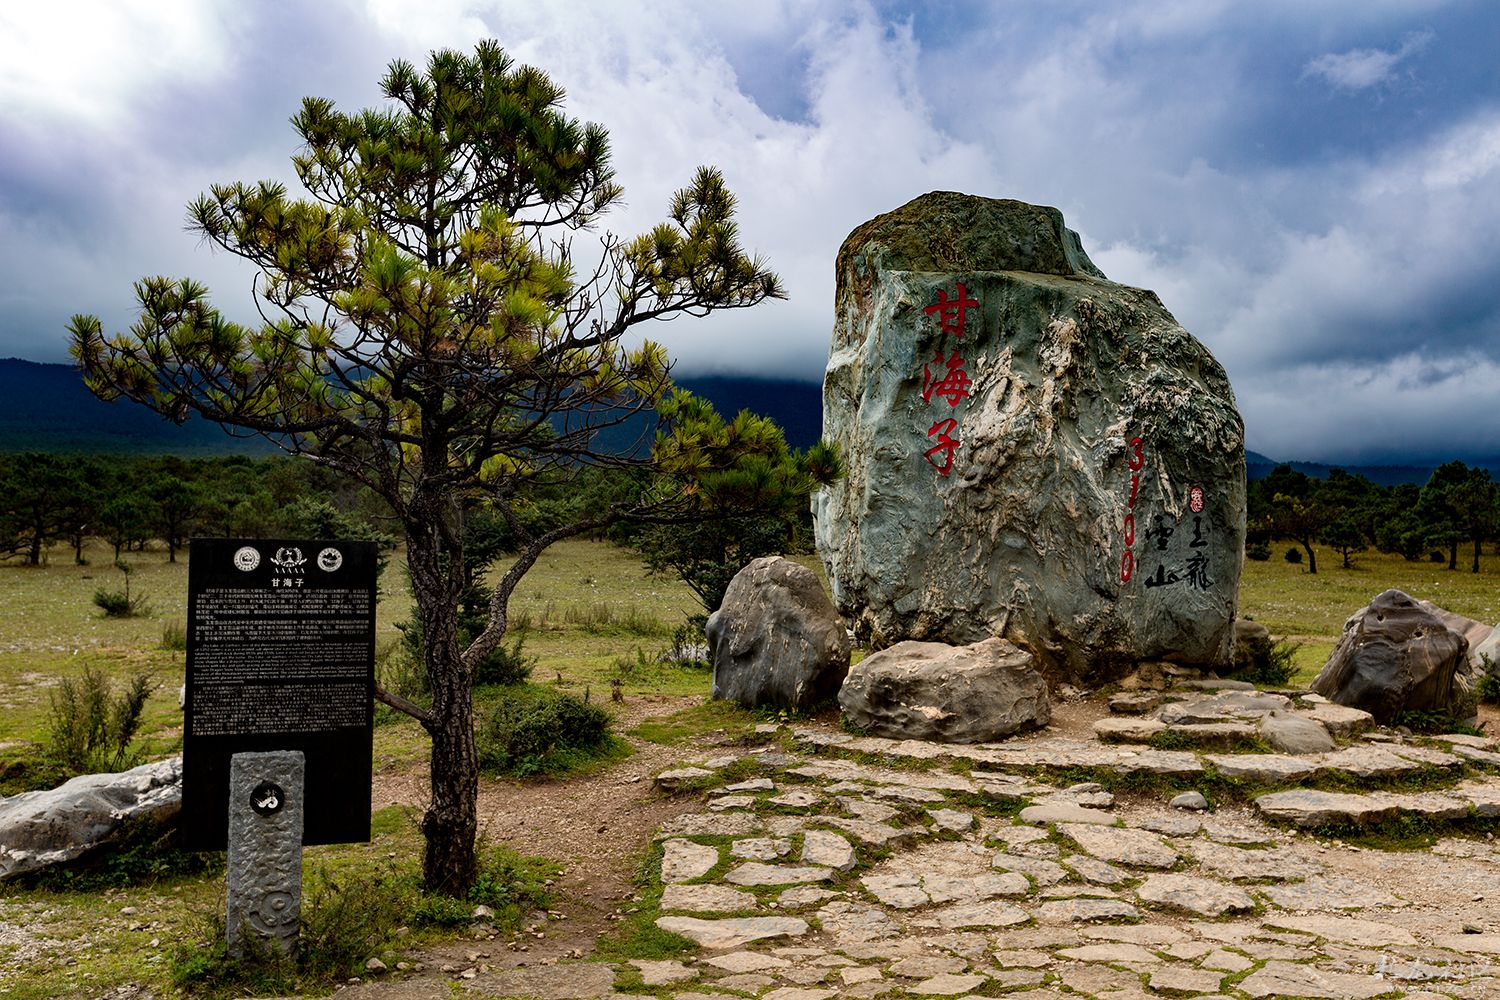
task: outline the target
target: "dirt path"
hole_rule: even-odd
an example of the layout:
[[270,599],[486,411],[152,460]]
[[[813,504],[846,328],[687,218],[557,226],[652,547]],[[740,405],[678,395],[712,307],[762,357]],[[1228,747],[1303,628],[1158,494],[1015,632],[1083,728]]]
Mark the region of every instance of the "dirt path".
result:
[[[527,924],[537,928],[502,938],[450,942],[413,957],[433,968],[504,968],[548,962],[591,953],[599,935],[613,927],[612,917],[629,907],[637,870],[654,833],[671,817],[699,807],[691,798],[670,799],[653,790],[652,778],[676,762],[724,744],[723,737],[709,736],[670,748],[625,735],[634,753],[609,769],[582,778],[517,781],[482,780],[478,810],[481,837],[510,846],[522,854],[543,856],[564,868],[553,887],[552,913],[564,915]],[[426,808],[428,772],[424,766],[399,774],[378,776],[374,792],[375,809],[395,804]],[[615,732],[624,735],[649,718],[669,715],[701,699],[646,695],[616,706]]]

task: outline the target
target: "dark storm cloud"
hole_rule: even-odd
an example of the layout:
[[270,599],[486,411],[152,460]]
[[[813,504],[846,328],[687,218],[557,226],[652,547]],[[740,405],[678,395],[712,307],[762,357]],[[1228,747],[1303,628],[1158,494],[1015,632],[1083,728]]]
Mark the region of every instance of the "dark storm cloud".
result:
[[628,5],[592,0],[553,5],[513,0],[351,0],[346,3],[187,7],[158,31],[197,31],[203,44],[162,44],[181,58],[128,57],[89,78],[127,95],[103,115],[84,103],[27,106],[25,80],[0,110],[0,264],[17,279],[0,292],[0,352],[60,361],[67,314],[88,308],[116,327],[130,320],[129,283],[143,273],[191,274],[207,281],[232,315],[245,312],[250,275],[183,232],[183,205],[212,182],[273,176],[290,182],[291,117],[304,94],[326,95],[348,110],[377,102],[376,82],[387,61],[496,36],[519,59],[545,67],[567,90],[569,112],[609,127],[629,203],[605,222],[617,234],[646,230],[699,162],[721,165],[739,198],[744,242],[769,256],[791,291],[791,301],[656,331],[687,372],[736,370],[817,379],[828,351],[834,252],[852,227],[931,188],[1056,204],[1112,279],[1155,289],[1178,318],[1213,349],[1233,379],[1252,447],[1280,458],[1387,459],[1492,455],[1500,438],[1500,305],[1500,85],[1492,66],[1500,9],[1483,2],[1356,3],[1026,0],[1017,3],[776,0],[730,9],[674,0]]

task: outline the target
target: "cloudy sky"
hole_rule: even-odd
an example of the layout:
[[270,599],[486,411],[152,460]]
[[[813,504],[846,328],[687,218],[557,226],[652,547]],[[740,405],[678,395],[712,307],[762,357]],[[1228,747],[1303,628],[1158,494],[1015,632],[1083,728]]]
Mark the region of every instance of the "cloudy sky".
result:
[[608,127],[628,205],[605,220],[608,230],[631,235],[662,219],[668,196],[703,162],[721,166],[740,201],[745,242],[768,257],[788,285],[790,301],[653,331],[677,356],[679,373],[737,372],[819,379],[828,351],[835,249],[853,227],[930,189],[949,189],[1058,206],[1111,279],[1152,289],[1228,368],[1253,448],[1275,457],[1355,463],[1500,457],[1500,3],[1427,0],[1010,0],[1006,2],[619,0],[57,0],[0,6],[0,357],[64,362],[66,318],[78,311],[99,313],[111,329],[131,321],[131,282],[143,274],[191,275],[209,283],[225,312],[248,319],[250,275],[183,229],[185,203],[213,182],[290,176],[295,137],[286,121],[306,94],[330,97],[347,110],[378,102],[376,83],[387,61],[494,37],[519,59],[542,67],[567,89],[569,112]]

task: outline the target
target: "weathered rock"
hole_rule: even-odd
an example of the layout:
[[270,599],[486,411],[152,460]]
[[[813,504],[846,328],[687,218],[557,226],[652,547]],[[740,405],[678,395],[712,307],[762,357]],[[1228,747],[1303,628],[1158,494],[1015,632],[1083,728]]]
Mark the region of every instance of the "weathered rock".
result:
[[936,191],[855,229],[838,253],[835,329],[824,389],[825,434],[842,448],[848,473],[814,498],[816,537],[837,605],[879,644],[915,639],[970,643],[997,634],[1033,650],[1046,671],[1075,679],[1116,673],[1145,658],[1228,665],[1245,517],[1242,426],[1224,370],[1168,314],[1154,294],[1109,282],[1093,267],[1055,209]]
[[1327,729],[1315,720],[1289,712],[1275,711],[1264,717],[1259,724],[1259,734],[1273,749],[1290,754],[1306,754],[1333,751],[1335,744]]
[[1104,742],[1119,742],[1146,743],[1153,736],[1167,728],[1166,724],[1156,719],[1129,717],[1123,718],[1108,717],[1097,720],[1092,726],[1097,738]]
[[810,865],[830,868],[845,872],[854,867],[857,862],[856,854],[851,844],[839,834],[823,830],[809,830],[804,835],[802,859]]
[[1361,824],[1379,821],[1396,815],[1400,808],[1392,800],[1374,796],[1301,789],[1262,795],[1255,800],[1255,807],[1268,819],[1293,823],[1298,826],[1317,826],[1326,824],[1347,823]]
[[1451,630],[1463,636],[1467,641],[1471,658],[1475,649],[1490,639],[1494,631],[1494,626],[1447,610],[1427,600],[1418,600],[1418,605],[1432,614]]
[[1181,909],[1206,917],[1218,917],[1227,912],[1251,912],[1255,907],[1254,900],[1241,889],[1208,879],[1178,874],[1162,874],[1149,877],[1136,892],[1143,902],[1161,907]]
[[1136,908],[1123,900],[1108,898],[1073,898],[1045,902],[1036,911],[1036,919],[1043,924],[1065,924],[1140,918],[1140,913]]
[[713,668],[712,698],[735,701],[747,707],[766,705],[794,709],[808,709],[835,696],[849,667],[850,647],[847,631],[815,574],[805,567],[778,556],[756,558],[732,579],[719,609],[709,616],[706,631]]
[[1029,653],[1002,639],[992,638],[971,645],[956,647],[932,642],[904,642],[872,654],[850,669],[839,695],[840,706],[849,722],[878,736],[969,743],[994,741],[1024,729],[1044,726],[1051,718],[1046,684]]
[[1195,790],[1189,790],[1176,795],[1170,800],[1169,805],[1173,808],[1196,811],[1207,810],[1210,804],[1202,793]]
[[1379,723],[1389,722],[1397,713],[1408,710],[1435,710],[1463,719],[1474,713],[1473,671],[1467,657],[1468,641],[1404,592],[1392,589],[1380,594],[1346,621],[1339,641],[1311,687],[1338,704],[1369,711]]
[[1391,991],[1391,984],[1383,978],[1367,975],[1321,970],[1310,965],[1281,961],[1271,961],[1238,984],[1237,988],[1253,998],[1280,996],[1310,998],[1327,998],[1331,1000],[1364,1000]]
[[77,776],[54,789],[22,793],[0,801],[0,880],[76,859],[92,850],[131,835],[153,833],[175,821],[180,813],[182,770],[180,757],[139,766],[126,772]]
[[711,912],[733,912],[758,909],[758,899],[750,892],[714,884],[686,885],[673,883],[665,885],[660,904],[662,910],[670,911],[677,910],[700,913]]
[[738,947],[756,940],[803,935],[809,930],[809,925],[803,919],[779,916],[726,918],[717,920],[678,916],[658,917],[655,923],[658,928],[681,935],[706,948],[723,949]]
[[1169,868],[1180,860],[1179,854],[1157,835],[1143,830],[1076,824],[1063,824],[1058,829],[1075,842],[1091,856],[1103,860],[1138,867]]
[[669,884],[689,881],[704,876],[719,863],[719,851],[717,847],[699,844],[690,841],[674,839],[662,843],[664,853],[661,869],[662,882]]

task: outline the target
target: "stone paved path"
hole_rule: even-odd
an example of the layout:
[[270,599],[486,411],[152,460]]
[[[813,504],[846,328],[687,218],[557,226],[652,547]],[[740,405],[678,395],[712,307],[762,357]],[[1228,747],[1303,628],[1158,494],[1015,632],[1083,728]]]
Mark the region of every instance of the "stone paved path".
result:
[[1284,790],[1253,804],[1198,813],[1166,807],[1173,790],[1116,797],[1096,783],[1054,784],[1063,770],[1171,777],[1178,786],[1231,770],[1245,783],[1287,784],[1284,768],[1253,769],[1250,759],[1285,755],[1201,753],[1041,738],[980,747],[936,746],[798,729],[791,740],[717,768],[662,776],[667,787],[684,779],[710,785],[704,810],[675,819],[661,833],[664,890],[658,926],[695,940],[702,952],[684,961],[638,962],[627,977],[682,1000],[748,995],[770,1000],[824,1000],[831,997],[1080,996],[1111,998],[1209,996],[1264,997],[1500,996],[1500,851],[1486,838],[1444,837],[1431,849],[1392,853],[1361,849],[1301,832],[1297,823],[1362,820],[1410,813],[1461,827],[1499,814],[1500,779],[1439,743],[1402,742],[1381,734],[1328,755],[1300,760],[1299,780],[1341,772],[1342,783],[1428,777],[1448,785],[1434,792]]
[[[1305,755],[1225,752],[1210,741],[1193,750],[1165,750],[1138,743],[1062,739],[1046,734],[991,745],[953,746],[858,737],[822,728],[759,726],[764,745],[750,752],[687,762],[656,779],[664,794],[701,797],[701,809],[674,818],[657,834],[652,873],[662,884],[657,925],[700,946],[686,958],[609,964],[590,960],[486,974],[456,985],[468,997],[605,997],[644,993],[681,1000],[825,1000],[832,997],[1085,997],[1114,1000],[1148,997],[1500,997],[1500,851],[1488,830],[1500,822],[1500,756],[1489,738],[1460,736],[1420,740],[1351,726],[1335,751]],[[1382,850],[1334,839],[1337,833],[1374,824],[1385,830],[1437,830],[1431,847]],[[1197,787],[1218,805],[1202,811],[1169,807],[1179,792]]]

